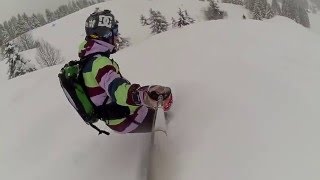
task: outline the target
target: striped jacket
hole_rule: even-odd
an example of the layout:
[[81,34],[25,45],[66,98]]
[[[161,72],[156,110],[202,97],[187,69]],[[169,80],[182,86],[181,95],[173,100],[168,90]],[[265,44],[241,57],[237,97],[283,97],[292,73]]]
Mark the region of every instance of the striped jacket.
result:
[[111,48],[112,48],[110,44],[97,40],[89,40],[84,42],[80,46],[79,57],[82,59],[88,58],[87,62],[83,68],[83,73],[84,83],[87,88],[88,95],[94,104],[99,107],[103,105],[104,103],[110,105],[111,109],[112,108],[110,112],[112,117],[111,118],[109,113],[106,119],[107,125],[115,126],[121,123],[125,120],[125,116],[132,114],[138,109],[141,104],[136,101],[137,94],[135,90],[141,86],[138,84],[132,84],[121,75],[118,64],[114,61],[107,56],[109,55],[102,55]]

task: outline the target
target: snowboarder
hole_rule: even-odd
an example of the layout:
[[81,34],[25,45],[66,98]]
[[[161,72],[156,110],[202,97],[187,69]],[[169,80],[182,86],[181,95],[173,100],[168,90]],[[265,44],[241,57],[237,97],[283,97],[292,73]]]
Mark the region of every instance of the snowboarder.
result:
[[162,105],[165,110],[169,110],[172,103],[171,88],[158,85],[142,86],[138,84],[132,84],[121,75],[118,64],[114,60],[110,58],[110,55],[117,52],[118,30],[118,22],[110,10],[105,10],[93,13],[87,18],[85,25],[86,36],[85,40],[80,46],[79,53],[80,61],[86,61],[82,71],[84,84],[86,88],[87,93],[94,105],[98,107],[103,118],[107,126],[113,130],[120,133],[133,133],[148,132],[152,131],[153,118],[158,104],[158,97],[161,96],[163,97]]

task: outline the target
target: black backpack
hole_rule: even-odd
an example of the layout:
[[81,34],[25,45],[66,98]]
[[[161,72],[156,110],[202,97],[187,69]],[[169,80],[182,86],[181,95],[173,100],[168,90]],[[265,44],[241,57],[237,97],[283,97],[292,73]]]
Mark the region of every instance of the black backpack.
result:
[[78,113],[85,122],[86,123],[98,131],[99,135],[103,133],[104,134],[109,135],[109,132],[101,130],[92,123],[94,123],[101,119],[99,111],[97,107],[93,103],[90,99],[86,91],[86,87],[84,86],[84,82],[82,72],[83,67],[87,61],[86,59],[78,61],[71,61],[63,67],[58,75],[61,87],[66,97],[70,103]]

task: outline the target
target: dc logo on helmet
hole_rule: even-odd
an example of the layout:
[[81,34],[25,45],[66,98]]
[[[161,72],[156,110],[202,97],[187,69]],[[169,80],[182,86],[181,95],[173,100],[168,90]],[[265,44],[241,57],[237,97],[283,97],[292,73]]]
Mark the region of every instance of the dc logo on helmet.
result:
[[94,28],[95,24],[96,21],[93,19],[89,20],[88,22],[86,22],[85,26],[87,27]]
[[112,25],[113,17],[104,15],[100,15],[99,17],[99,21],[98,26],[112,28]]

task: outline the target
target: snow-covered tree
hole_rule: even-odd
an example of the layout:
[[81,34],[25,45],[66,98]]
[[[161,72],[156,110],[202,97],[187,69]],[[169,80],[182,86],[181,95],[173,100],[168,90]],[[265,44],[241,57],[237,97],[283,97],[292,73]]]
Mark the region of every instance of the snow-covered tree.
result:
[[54,13],[50,10],[48,9],[45,10],[46,17],[48,22],[52,22],[56,20]]
[[294,0],[283,0],[282,7],[282,15],[291,19],[296,20],[296,14],[297,16],[296,10],[297,12],[296,6],[297,8],[296,1]]
[[270,4],[267,3],[266,8],[265,17],[266,19],[270,19],[274,17],[275,15],[271,8]]
[[263,19],[265,14],[264,12],[265,12],[262,1],[260,0],[256,0],[254,6],[253,13],[252,11],[253,15],[253,19],[257,20],[261,20]]
[[11,40],[15,38],[15,30],[14,32],[12,25],[8,22],[10,21],[5,21],[3,24],[3,26],[7,35],[7,41]]
[[18,32],[17,29],[18,19],[15,17],[13,15],[9,21],[9,25],[11,29],[11,33],[13,34],[10,35],[13,40],[16,36],[17,37]]
[[297,0],[283,0],[282,13],[282,15],[291,19],[292,19],[298,23],[301,24],[306,27],[310,27],[309,17],[304,6],[305,6],[304,3],[301,2]]
[[305,27],[310,28],[310,22],[309,17],[306,11],[306,10],[301,7],[299,9],[300,22],[301,21],[300,23]]
[[278,4],[277,0],[272,0],[272,4],[271,8],[275,16],[276,15],[281,15],[281,9],[279,3]]
[[70,10],[69,10],[67,5],[62,5],[60,6],[59,6],[57,10],[56,9],[55,13],[59,19],[60,18],[61,18],[66,16],[70,14]]
[[63,57],[61,55],[59,50],[55,48],[47,42],[42,40],[43,41],[40,41],[38,49],[37,48],[36,60],[41,67],[47,67],[51,66],[56,65],[64,61]]
[[28,31],[30,31],[32,28],[30,24],[31,24],[31,21],[29,16],[25,13],[22,14],[22,19],[26,22]]
[[245,0],[244,3],[245,6],[248,10],[253,11],[255,3],[255,0]]
[[18,17],[17,28],[16,26],[17,30],[17,36],[18,36],[30,30],[29,27],[29,25],[27,21],[26,22],[24,18],[21,18],[23,17],[19,14],[18,13]]
[[226,12],[220,10],[217,4],[214,0],[209,0],[209,7],[204,11],[205,13],[205,17],[206,15],[207,20],[213,20],[222,19],[226,16]]
[[37,13],[36,16],[38,20],[39,21],[41,26],[45,25],[46,23],[47,25],[47,22],[43,14],[39,13]]
[[149,10],[150,16],[150,17],[146,19],[143,15],[141,15],[140,20],[142,25],[150,25],[152,35],[153,34],[157,34],[162,32],[167,31],[169,25],[165,18],[159,11],[155,11],[151,9]]
[[16,44],[19,49],[19,51],[23,51],[36,48],[39,45],[38,42],[35,41],[32,35],[33,34],[31,34],[27,32],[28,33],[25,33],[21,35],[15,40]]
[[143,15],[141,15],[140,18],[140,23],[143,25],[141,26],[151,25],[147,23],[149,22],[148,21],[147,18]]
[[6,41],[7,43],[8,37],[8,35],[2,24],[0,24],[0,46],[2,46]]
[[72,1],[73,10],[74,8],[76,12],[77,11],[81,9],[80,8],[77,4],[76,1]]
[[178,21],[175,21],[176,20],[172,18],[174,20],[172,23],[172,26],[175,27],[179,27],[186,26],[195,22],[195,20],[189,16],[187,10],[182,11],[179,7],[178,16],[179,16]]
[[172,16],[171,22],[172,28],[177,28],[177,22]]
[[34,29],[40,27],[41,27],[41,25],[40,21],[39,21],[37,16],[35,15],[37,14],[32,14],[31,19],[30,17],[31,21],[31,25],[32,29]]
[[130,46],[130,42],[129,38],[122,37],[118,37],[118,40],[117,45],[120,50]]
[[17,48],[14,44],[10,43],[7,43],[5,47],[4,54],[4,58],[7,60],[6,63],[9,64],[8,74],[9,78],[10,79],[14,78],[36,70],[35,66],[24,59],[19,55]]

